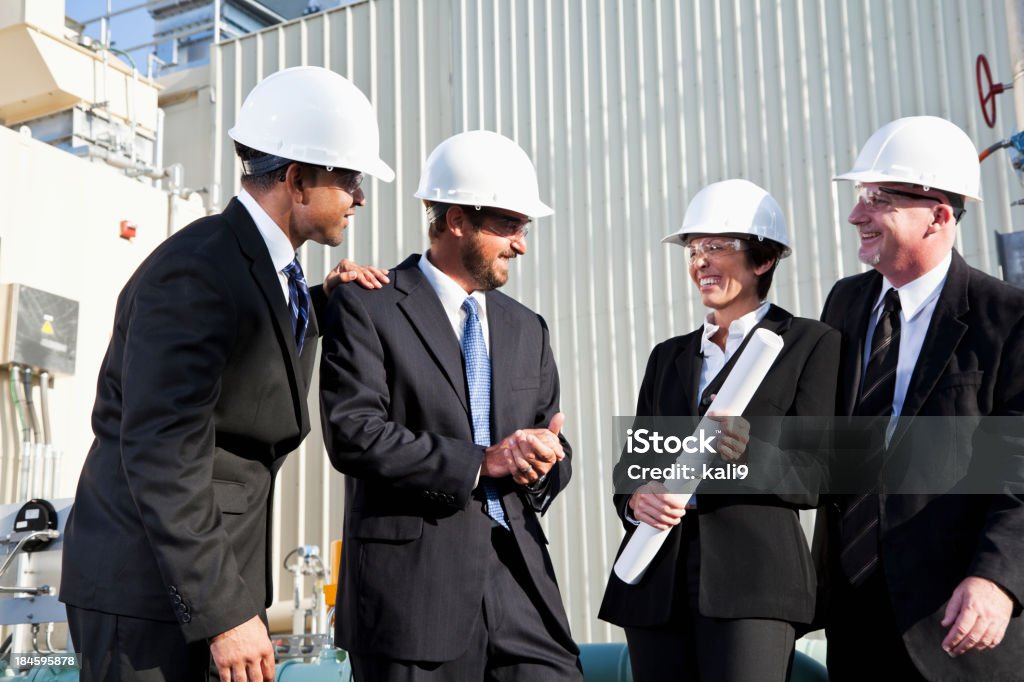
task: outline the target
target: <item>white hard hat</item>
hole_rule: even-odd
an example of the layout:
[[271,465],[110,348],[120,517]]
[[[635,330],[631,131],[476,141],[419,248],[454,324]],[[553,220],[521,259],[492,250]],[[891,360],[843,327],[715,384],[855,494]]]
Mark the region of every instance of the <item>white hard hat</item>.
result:
[[534,218],[551,215],[554,211],[540,200],[536,171],[529,157],[515,142],[497,133],[481,130],[457,134],[441,142],[431,153],[424,164],[415,197],[440,203],[502,208]]
[[914,116],[895,120],[883,126],[868,139],[850,171],[833,178],[861,183],[894,182],[908,183],[960,195],[969,200],[980,200],[980,166],[977,149],[965,132],[954,124],[942,118],[931,116]]
[[777,243],[783,250],[780,257],[787,257],[791,252],[784,216],[778,202],[764,189],[749,181],[741,179],[730,179],[710,184],[700,190],[688,204],[682,227],[678,231],[662,239],[662,243],[673,243],[686,246],[690,235],[701,234],[729,234],[750,235],[761,240],[767,239]]
[[227,134],[235,141],[252,149],[287,160],[359,171],[389,182],[395,178],[394,171],[379,157],[379,128],[371,104],[364,94],[346,78],[326,68],[307,66],[284,69],[274,73],[260,81],[247,96],[239,111],[235,126]]

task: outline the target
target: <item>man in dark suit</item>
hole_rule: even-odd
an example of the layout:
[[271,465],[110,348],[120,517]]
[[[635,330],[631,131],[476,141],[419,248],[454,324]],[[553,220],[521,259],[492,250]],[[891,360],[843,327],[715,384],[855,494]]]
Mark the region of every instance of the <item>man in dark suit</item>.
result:
[[[111,341],[100,371],[93,421],[95,440],[84,465],[65,537],[61,598],[66,603],[73,641],[82,658],[82,680],[186,679],[273,680],[274,661],[264,610],[273,600],[270,559],[271,507],[275,475],[287,453],[296,448],[309,430],[307,395],[318,340],[317,310],[326,300],[320,286],[308,289],[294,253],[307,240],[336,246],[357,206],[363,205],[362,171],[390,181],[394,174],[378,157],[377,125],[369,102],[352,83],[326,69],[306,67],[275,73],[251,91],[231,132],[243,167],[242,190],[220,215],[203,218],[167,239],[137,270],[119,296]],[[356,271],[328,278],[328,284],[357,277]]]
[[354,671],[361,682],[381,680],[579,680],[578,650],[572,639],[539,519],[570,478],[570,447],[560,431],[558,376],[544,319],[495,289],[506,283],[511,259],[525,254],[528,218],[552,213],[539,199],[534,165],[515,143],[495,133],[476,131],[450,137],[428,157],[416,196],[424,200],[430,224],[430,251],[411,256],[392,271],[391,284],[373,293],[341,285],[329,303],[321,370],[321,400],[327,450],[335,467],[346,475],[344,538],[335,641],[351,653]]
[[[827,505],[819,530],[826,545],[830,588],[827,628],[829,679],[867,679],[881,667],[890,679],[1020,679],[1024,648],[1024,627],[1019,616],[1024,598],[1024,497],[1020,495],[1024,471],[1024,442],[1014,424],[1024,410],[1024,293],[970,267],[952,247],[965,200],[978,200],[979,170],[976,150],[968,137],[952,123],[935,117],[910,117],[887,124],[870,138],[851,171],[836,178],[859,183],[858,200],[849,218],[860,236],[859,258],[875,270],[837,282],[826,303],[822,319],[842,332],[844,345],[837,405],[840,413],[879,423],[878,448],[869,484]],[[952,485],[914,485],[951,462],[959,467],[957,478],[984,465],[999,473],[1000,483],[962,495],[966,477]]]

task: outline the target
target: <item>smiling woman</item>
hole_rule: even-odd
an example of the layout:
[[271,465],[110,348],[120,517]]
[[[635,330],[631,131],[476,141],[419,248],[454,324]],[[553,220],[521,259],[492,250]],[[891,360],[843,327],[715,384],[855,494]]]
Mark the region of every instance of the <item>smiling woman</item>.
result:
[[[671,532],[640,583],[631,586],[611,574],[599,617],[625,628],[636,681],[663,680],[666,669],[687,680],[785,680],[798,631],[805,630],[814,613],[815,579],[809,550],[800,529],[798,510],[817,505],[816,493],[745,496],[697,491],[698,505],[685,505],[686,495],[671,494],[659,481],[636,484],[618,491],[613,500],[627,532],[623,548],[641,522]],[[688,272],[709,312],[702,328],[659,344],[652,352],[638,399],[636,418],[703,415],[755,329],[763,328],[781,335],[786,348],[752,398],[745,414],[769,417],[832,415],[834,406],[839,347],[839,334],[817,321],[800,319],[765,301],[776,265],[791,252],[779,203],[765,190],[745,180],[728,180],[705,187],[691,200],[681,230],[662,241],[686,247]],[[720,457],[712,471],[755,472],[761,462],[746,449],[750,437],[764,438],[739,415],[717,415],[722,427],[715,446]],[[636,459],[624,452],[615,470],[616,482],[625,480]]]

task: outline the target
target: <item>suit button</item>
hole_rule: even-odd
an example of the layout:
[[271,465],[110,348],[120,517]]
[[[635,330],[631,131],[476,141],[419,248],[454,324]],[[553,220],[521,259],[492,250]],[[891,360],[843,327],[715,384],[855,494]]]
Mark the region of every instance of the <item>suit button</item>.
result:
[[184,613],[181,617],[181,621],[184,623],[190,623],[191,619],[191,615],[187,613]]
[[175,593],[172,597],[172,599],[173,603],[177,604],[181,604],[182,603],[182,599],[180,595]]
[[169,587],[169,593],[173,595],[177,594],[178,592],[175,586],[174,587],[173,585]]

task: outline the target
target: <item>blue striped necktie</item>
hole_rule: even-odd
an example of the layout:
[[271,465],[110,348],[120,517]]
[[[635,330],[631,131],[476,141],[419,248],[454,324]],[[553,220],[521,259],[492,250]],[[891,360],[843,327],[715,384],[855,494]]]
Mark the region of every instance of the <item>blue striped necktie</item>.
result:
[[287,276],[289,295],[289,307],[293,332],[296,344],[297,351],[300,355],[303,348],[304,340],[309,320],[309,310],[310,298],[307,284],[297,257],[281,271]]
[[[462,308],[466,313],[462,345],[462,350],[469,393],[471,415],[474,443],[487,447],[492,444],[490,431],[491,367],[479,317],[477,301],[471,296],[465,299]],[[482,483],[486,498],[487,514],[504,528],[509,529],[505,512],[501,504],[501,500],[493,481],[483,479]]]

